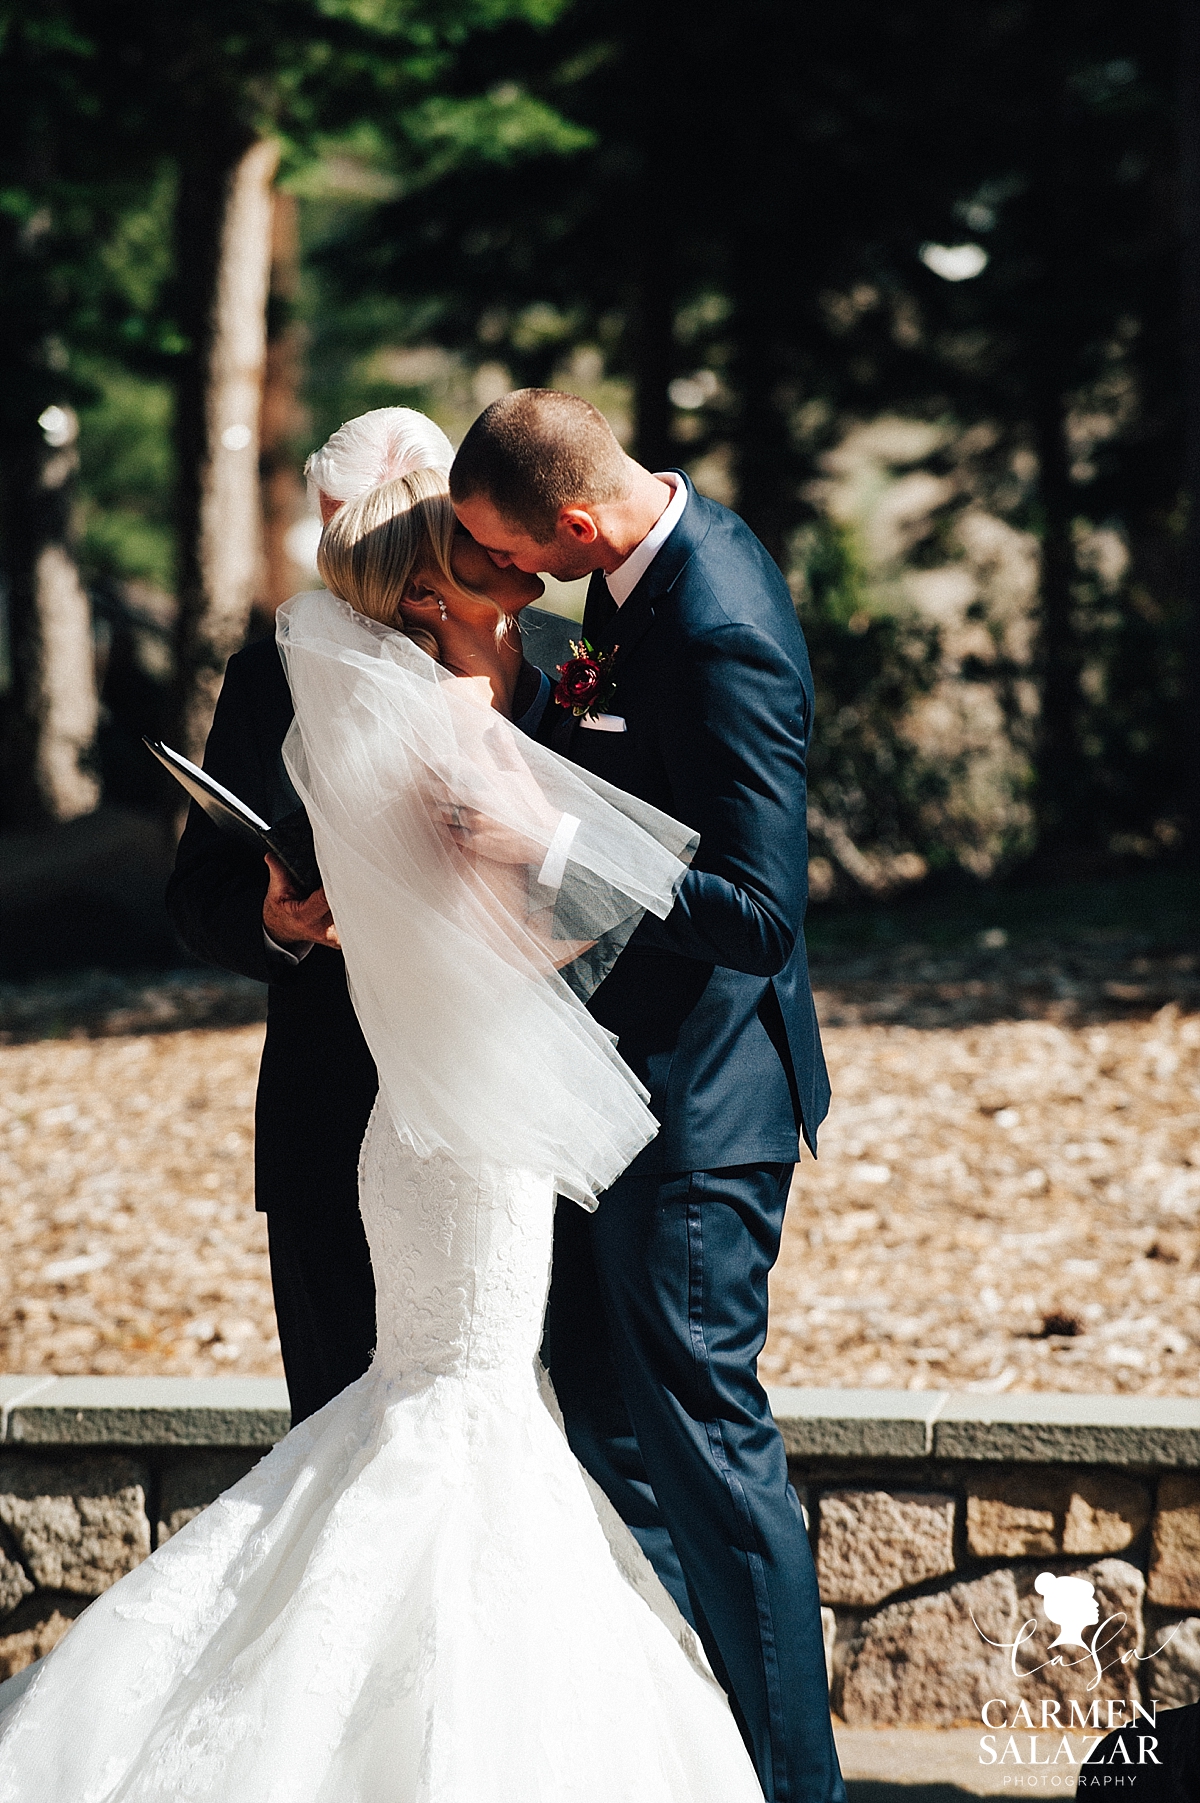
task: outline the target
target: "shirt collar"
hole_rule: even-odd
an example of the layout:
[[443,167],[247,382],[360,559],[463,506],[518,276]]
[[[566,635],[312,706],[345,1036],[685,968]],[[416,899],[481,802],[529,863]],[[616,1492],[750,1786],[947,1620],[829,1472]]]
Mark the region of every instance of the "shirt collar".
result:
[[605,579],[612,599],[619,608],[629,597],[673,531],[686,507],[688,495],[687,484],[676,472],[660,472],[658,478],[671,486],[673,493],[663,513],[643,540],[617,569],[607,574]]

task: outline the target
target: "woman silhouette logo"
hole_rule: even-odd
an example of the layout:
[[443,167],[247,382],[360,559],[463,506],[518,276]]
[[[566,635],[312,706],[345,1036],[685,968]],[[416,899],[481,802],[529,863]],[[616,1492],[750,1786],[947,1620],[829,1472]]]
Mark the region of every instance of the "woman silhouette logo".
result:
[[1045,1616],[1061,1630],[1051,1645],[1086,1646],[1081,1634],[1084,1627],[1093,1627],[1099,1622],[1099,1608],[1096,1601],[1094,1585],[1086,1579],[1043,1572],[1036,1577],[1034,1588],[1042,1597]]

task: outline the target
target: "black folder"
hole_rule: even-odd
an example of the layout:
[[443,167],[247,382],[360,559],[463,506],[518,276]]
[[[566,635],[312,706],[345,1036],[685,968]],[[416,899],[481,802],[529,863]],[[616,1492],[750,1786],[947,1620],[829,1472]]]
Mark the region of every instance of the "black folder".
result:
[[322,886],[310,823],[303,808],[297,808],[270,826],[238,797],[181,754],[160,741],[142,739],[148,749],[170,773],[194,801],[219,828],[272,853],[285,868],[304,897]]

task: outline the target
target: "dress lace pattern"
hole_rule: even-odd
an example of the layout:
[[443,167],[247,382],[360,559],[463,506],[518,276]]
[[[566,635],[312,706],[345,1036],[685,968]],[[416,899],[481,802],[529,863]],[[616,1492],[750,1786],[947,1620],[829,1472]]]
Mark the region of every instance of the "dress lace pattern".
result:
[[761,1803],[761,1792],[724,1697],[637,1545],[570,1454],[537,1354],[550,1262],[553,1203],[551,1180],[514,1168],[461,1168],[444,1157],[421,1159],[400,1144],[387,1113],[377,1109],[363,1145],[359,1183],[379,1294],[379,1350],[370,1372],[283,1440],[251,1473],[89,1608],[47,1660],[0,1691],[0,1803],[433,1803]]

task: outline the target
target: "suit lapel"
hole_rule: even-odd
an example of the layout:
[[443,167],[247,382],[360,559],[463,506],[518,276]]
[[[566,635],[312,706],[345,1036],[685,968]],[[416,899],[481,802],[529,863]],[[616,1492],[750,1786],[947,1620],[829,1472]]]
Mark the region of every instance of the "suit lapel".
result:
[[[606,666],[604,682],[606,687],[615,680],[622,665],[653,622],[655,600],[660,591],[643,583],[633,593],[602,632],[595,637],[585,631],[584,636],[599,655],[610,654],[611,660]],[[551,730],[552,749],[569,757],[578,722],[574,714],[555,708],[558,717]],[[615,696],[614,711],[620,712],[620,693]]]
[[[688,482],[688,505],[672,534],[621,608],[615,607],[602,572],[596,571],[590,580],[581,633],[597,653],[612,652],[607,674],[613,681],[654,621],[656,603],[667,594],[709,530],[710,519],[707,505]],[[551,730],[550,741],[554,750],[569,757],[578,722],[573,715],[556,709],[560,716]]]
[[[614,610],[602,570],[592,573],[588,588],[582,624],[579,630],[581,639],[595,645],[602,634],[606,615]],[[569,711],[559,708],[552,698],[548,707],[544,726],[539,735],[560,755],[570,757],[572,744],[577,726],[576,717]]]
[[615,678],[653,622],[657,603],[669,592],[707,531],[708,524],[703,505],[688,482],[688,504],[673,532],[622,606],[617,609],[599,641],[592,640],[598,650],[612,650],[614,654],[609,674]]
[[607,676],[612,679],[653,622],[655,602],[662,592],[658,587],[649,583],[648,578],[643,580],[620,608],[597,649],[612,653],[612,660],[607,668]]

